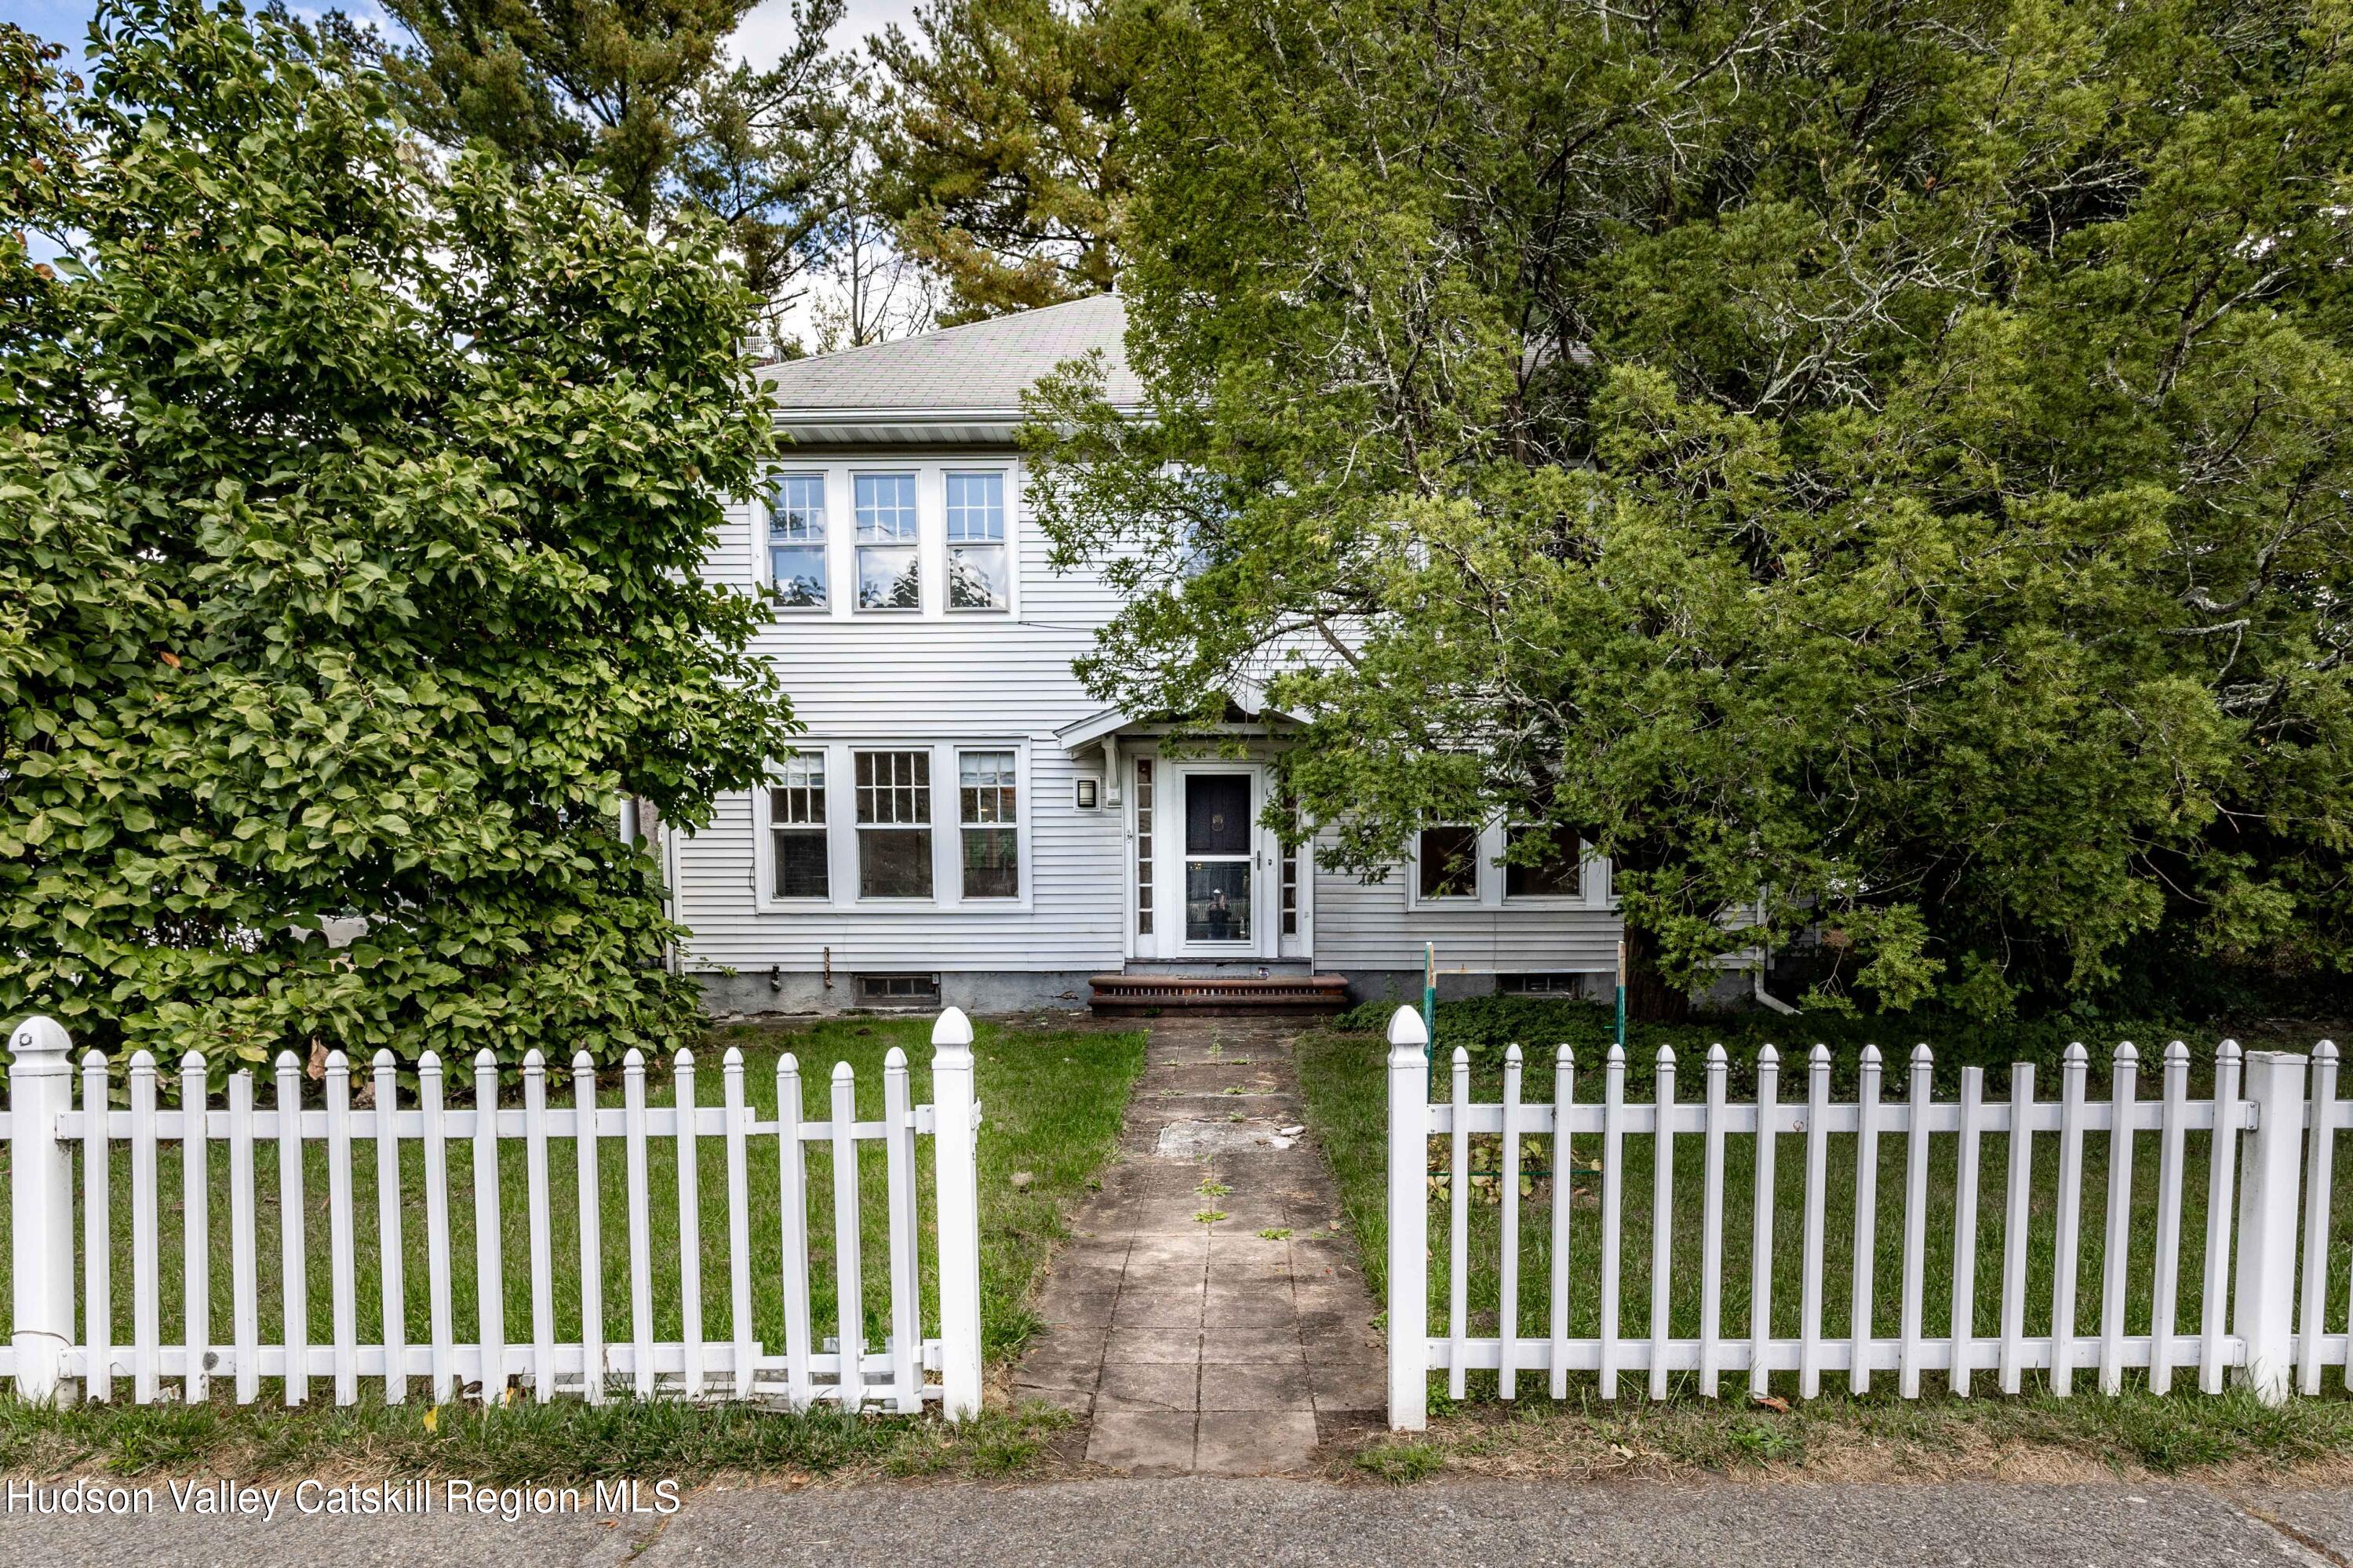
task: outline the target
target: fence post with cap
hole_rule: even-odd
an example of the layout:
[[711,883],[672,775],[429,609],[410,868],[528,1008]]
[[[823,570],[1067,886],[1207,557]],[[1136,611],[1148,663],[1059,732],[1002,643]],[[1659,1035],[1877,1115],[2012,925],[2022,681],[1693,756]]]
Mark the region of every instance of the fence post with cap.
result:
[[[2245,1356],[2239,1374],[2266,1405],[2284,1403],[2292,1386],[2294,1310],[2297,1282],[2298,1202],[2302,1173],[2306,1057],[2273,1052],[2250,1052],[2244,1057],[2243,1101],[2254,1115],[2242,1160],[2235,1279],[2232,1292],[2231,1331],[2243,1341]],[[2236,1135],[2217,1129],[2216,1158],[2226,1158]]]
[[58,1118],[71,1110],[70,1039],[62,1026],[44,1016],[21,1021],[12,1033],[9,1088],[12,1247],[12,1335],[16,1397],[33,1405],[69,1403],[75,1392],[64,1377],[66,1352],[74,1343],[73,1166],[69,1146],[58,1136]]
[[1409,1006],[1397,1009],[1388,1029],[1388,1420],[1392,1430],[1418,1431],[1426,1428],[1430,1354],[1428,1332],[1428,1099],[1427,1028],[1421,1016]]
[[961,1009],[951,1005],[938,1016],[932,1037],[935,1177],[944,1416],[960,1421],[980,1414],[982,1391],[981,1303],[979,1278],[976,1093],[972,1024]]

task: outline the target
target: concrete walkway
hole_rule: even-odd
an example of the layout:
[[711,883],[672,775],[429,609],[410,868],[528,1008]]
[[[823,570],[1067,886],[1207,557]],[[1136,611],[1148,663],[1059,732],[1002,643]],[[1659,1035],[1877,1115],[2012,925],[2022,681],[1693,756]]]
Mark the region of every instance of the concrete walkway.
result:
[[1099,1193],[1072,1220],[1076,1239],[1056,1258],[1038,1308],[1049,1326],[1014,1373],[1016,1396],[1052,1403],[1087,1418],[1087,1462],[1129,1475],[1302,1473],[1320,1441],[1381,1421],[1385,1358],[1352,1241],[1342,1235],[1336,1193],[1322,1155],[1306,1135],[1286,1022],[1276,1020],[1177,1017],[1151,1023],[1147,1065],[1136,1089],[1120,1155]]

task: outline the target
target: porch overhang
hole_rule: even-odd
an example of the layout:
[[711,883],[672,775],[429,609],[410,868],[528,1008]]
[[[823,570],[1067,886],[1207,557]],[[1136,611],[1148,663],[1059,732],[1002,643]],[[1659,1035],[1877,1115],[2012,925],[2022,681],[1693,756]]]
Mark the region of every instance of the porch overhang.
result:
[[1056,730],[1054,738],[1073,757],[1092,746],[1114,744],[1125,733],[1161,734],[1180,731],[1188,733],[1255,732],[1273,723],[1299,723],[1298,716],[1271,706],[1262,689],[1253,681],[1238,681],[1229,695],[1229,719],[1207,724],[1174,721],[1163,714],[1139,713],[1124,708],[1105,709]]

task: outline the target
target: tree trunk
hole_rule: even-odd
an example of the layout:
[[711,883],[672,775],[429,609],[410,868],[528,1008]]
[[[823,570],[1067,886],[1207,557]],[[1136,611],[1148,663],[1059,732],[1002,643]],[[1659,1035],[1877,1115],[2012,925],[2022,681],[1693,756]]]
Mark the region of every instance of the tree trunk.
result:
[[1654,1023],[1681,1023],[1689,1017],[1691,1010],[1689,993],[1666,982],[1656,970],[1656,942],[1650,933],[1630,924],[1624,928],[1627,954],[1627,1011],[1630,1021]]

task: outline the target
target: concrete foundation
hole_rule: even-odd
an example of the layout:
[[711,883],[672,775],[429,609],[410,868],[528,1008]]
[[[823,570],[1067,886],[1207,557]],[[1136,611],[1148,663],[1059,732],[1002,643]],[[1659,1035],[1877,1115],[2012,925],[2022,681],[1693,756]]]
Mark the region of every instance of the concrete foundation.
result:
[[[1402,1005],[1418,1005],[1421,999],[1423,974],[1420,970],[1381,970],[1348,972],[1351,1002],[1388,1001]],[[1442,971],[1436,977],[1439,1000],[1445,1001],[1495,994],[1499,988],[1499,977],[1493,973],[1450,973]],[[1612,978],[1607,974],[1584,974],[1580,996],[1587,1000],[1608,1000],[1612,994]]]
[[[1090,979],[1096,971],[1012,972],[1004,971],[938,972],[939,1000],[861,1002],[857,972],[836,971],[829,984],[818,973],[750,971],[695,973],[708,1012],[716,1016],[833,1015],[852,1012],[929,1013],[952,1005],[976,1015],[1087,1010],[1091,1000]],[[1419,969],[1338,971],[1314,966],[1314,973],[1343,973],[1351,1004],[1377,1001],[1419,1005],[1423,975]],[[1161,963],[1129,965],[1130,972],[1211,974],[1236,972],[1279,974],[1310,970],[1307,964],[1289,962],[1245,965]],[[1437,978],[1440,1001],[1494,994],[1499,985],[1495,973],[1440,973]],[[1747,994],[1746,975],[1725,978],[1708,998],[1710,1005],[1737,1005]],[[1609,975],[1585,975],[1584,997],[1607,1002],[1612,994]]]
[[[1089,971],[1047,972],[939,972],[939,1000],[860,1002],[857,973],[837,970],[828,987],[822,974],[805,972],[740,971],[733,973],[693,973],[692,977],[702,987],[705,1010],[717,1017],[783,1014],[804,1016],[871,1011],[929,1014],[952,1005],[973,1014],[1010,1014],[1040,1011],[1084,1011],[1090,1003]],[[924,973],[912,969],[890,973]]]

